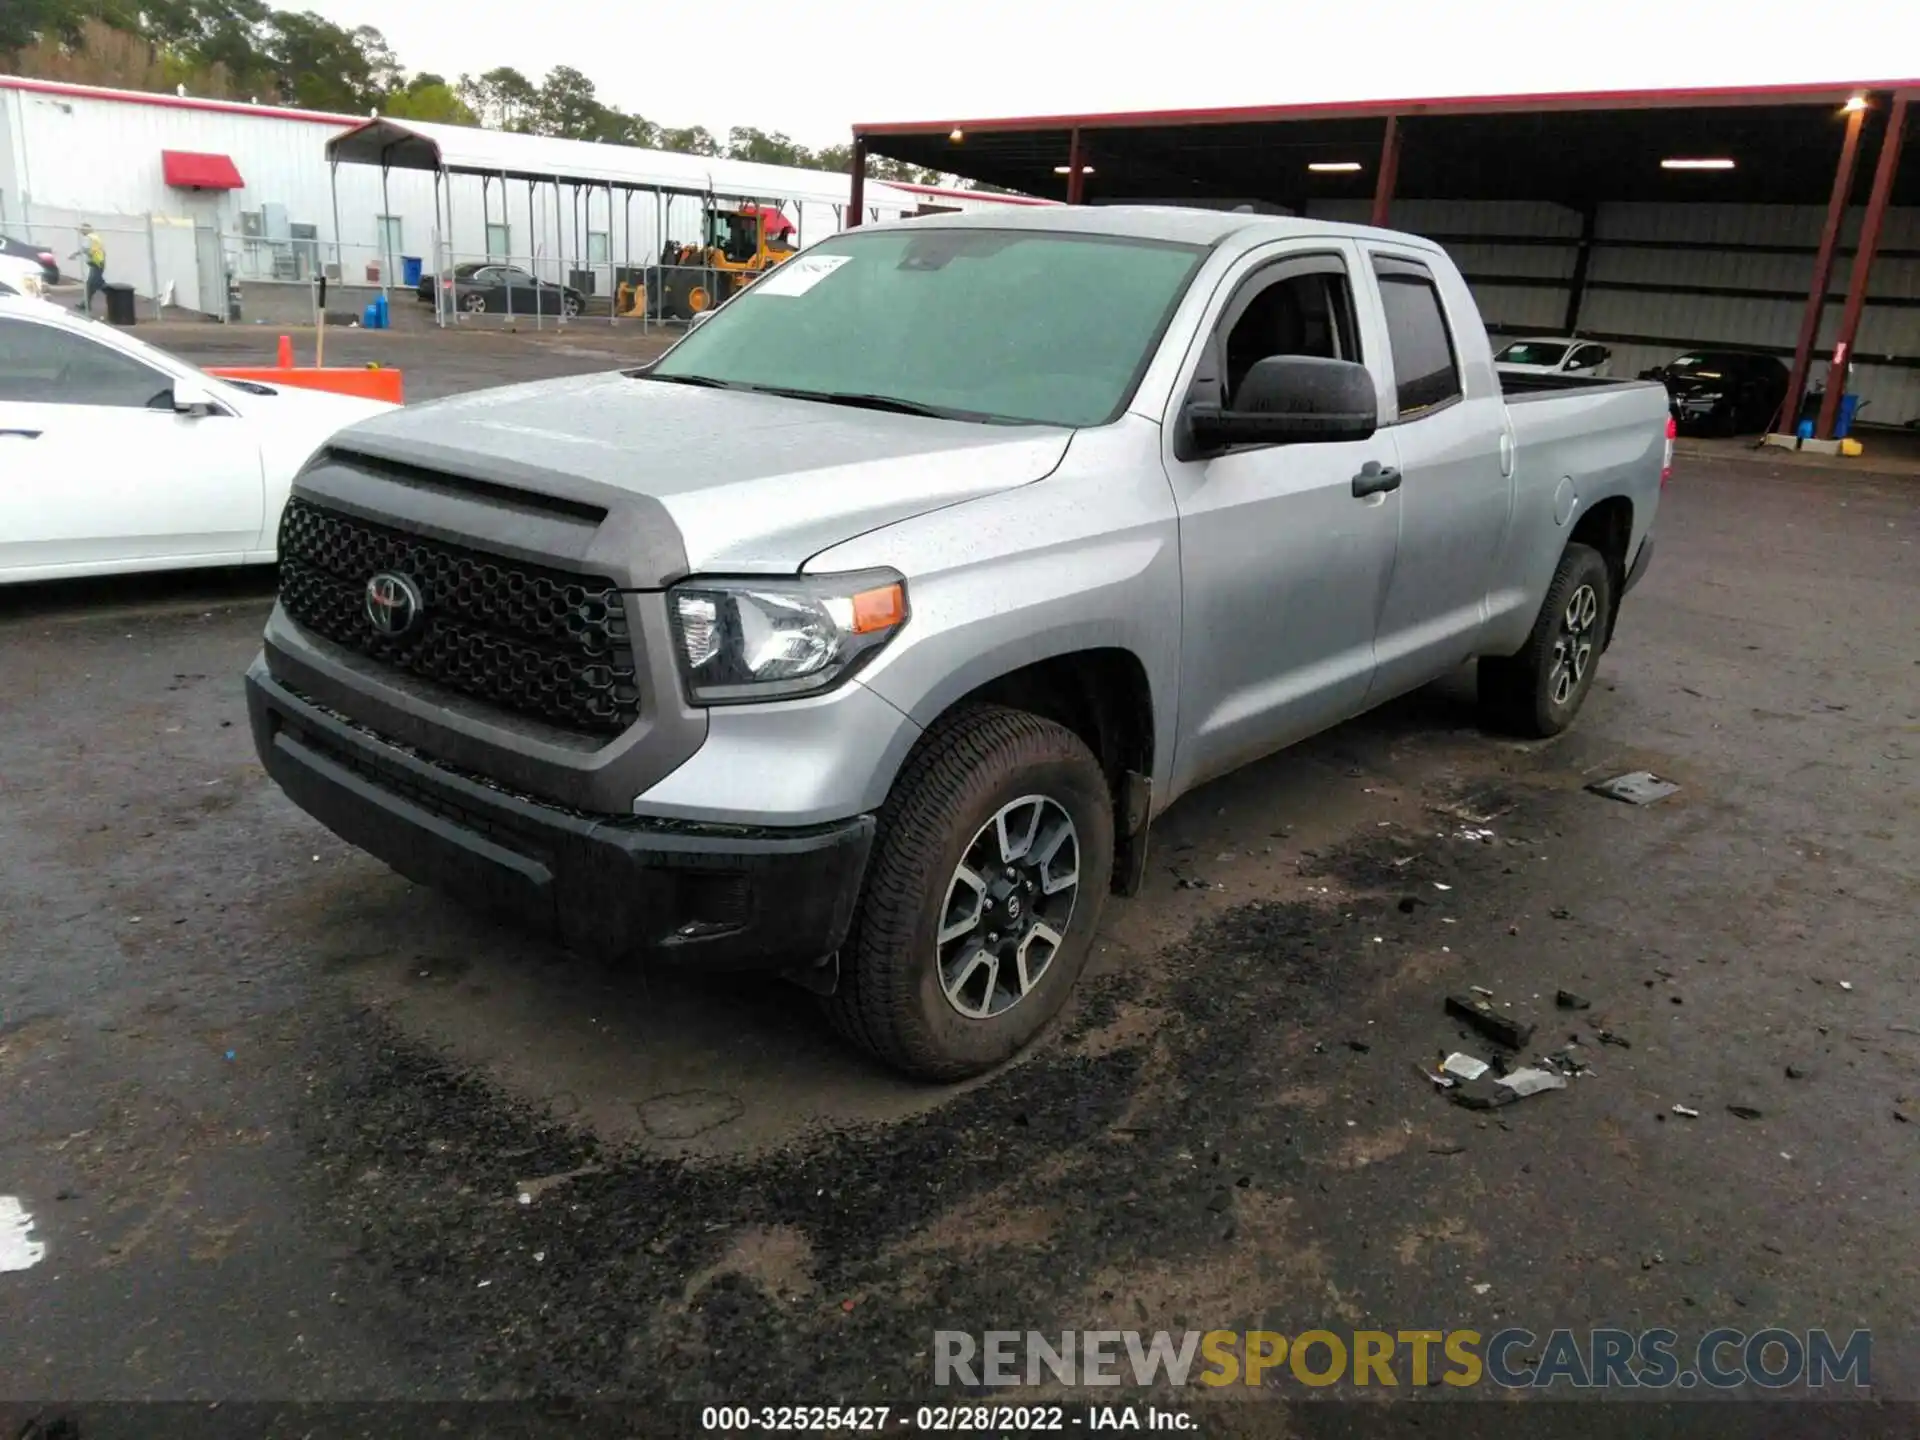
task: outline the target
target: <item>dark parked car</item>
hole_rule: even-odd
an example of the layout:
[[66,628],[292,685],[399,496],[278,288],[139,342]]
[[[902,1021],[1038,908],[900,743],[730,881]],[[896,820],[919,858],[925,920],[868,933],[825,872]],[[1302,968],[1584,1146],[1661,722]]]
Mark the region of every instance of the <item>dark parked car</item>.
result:
[[[438,278],[443,289],[451,292],[452,301],[459,309],[471,313],[493,312],[520,315],[578,315],[584,307],[584,296],[575,289],[538,279],[520,266],[497,262],[460,264]],[[424,275],[417,292],[421,301],[432,304],[434,277]]]
[[1662,380],[1668,390],[1671,411],[1681,428],[1727,435],[1763,432],[1773,423],[1789,386],[1789,369],[1772,355],[1734,351],[1701,351],[1685,354],[1666,365],[1643,373],[1641,378]]
[[37,261],[41,265],[45,284],[54,285],[60,283],[60,273],[56,256],[50,246],[36,242],[0,235],[0,255]]

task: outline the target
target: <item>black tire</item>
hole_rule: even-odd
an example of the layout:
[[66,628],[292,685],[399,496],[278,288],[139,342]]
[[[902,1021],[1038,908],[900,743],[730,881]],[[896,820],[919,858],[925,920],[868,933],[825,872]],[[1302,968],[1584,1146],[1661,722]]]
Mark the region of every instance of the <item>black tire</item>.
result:
[[[1604,556],[1589,546],[1571,542],[1565,549],[1527,643],[1512,657],[1482,657],[1477,665],[1478,693],[1483,722],[1490,728],[1535,739],[1561,734],[1574,720],[1591,688],[1600,656],[1606,648],[1613,610],[1613,576]],[[1584,628],[1571,625],[1576,600]],[[1565,656],[1575,658],[1572,677],[1565,676]],[[1581,659],[1579,646],[1587,647]]]
[[563,294],[562,301],[562,314],[569,318],[578,318],[583,308],[583,302],[581,296],[576,292],[568,291]]
[[[841,955],[838,987],[822,1003],[835,1029],[883,1061],[917,1078],[949,1082],[986,1071],[1015,1055],[1059,1012],[1084,965],[1110,882],[1113,851],[1113,804],[1101,767],[1086,745],[1068,729],[1029,713],[995,706],[976,706],[957,713],[932,728],[907,761],[881,813],[859,909]],[[947,997],[937,936],[956,876],[970,849],[1004,808],[1030,796],[1043,796],[1067,815],[1075,831],[1077,887],[1057,945],[1029,990],[1000,1013],[970,1019]],[[1004,916],[1011,908],[1003,896],[997,911]]]

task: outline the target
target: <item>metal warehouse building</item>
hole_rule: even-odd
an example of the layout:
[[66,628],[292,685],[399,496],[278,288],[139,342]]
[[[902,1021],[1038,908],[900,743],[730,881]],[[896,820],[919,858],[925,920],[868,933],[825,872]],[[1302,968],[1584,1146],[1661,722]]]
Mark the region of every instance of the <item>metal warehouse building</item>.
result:
[[[307,277],[322,272],[351,287],[395,283],[401,258],[511,259],[553,281],[588,274],[594,293],[611,295],[618,266],[652,261],[666,238],[687,242],[699,236],[704,196],[779,203],[805,242],[844,225],[852,191],[846,175],[605,145],[0,76],[0,230],[49,244],[63,257],[76,248],[78,221],[93,221],[109,247],[109,278],[132,284],[141,296],[168,295],[182,309],[222,315],[228,277],[247,287],[247,313],[275,315],[275,286],[285,291],[280,318],[296,317],[309,302]],[[872,183],[860,200],[872,220],[917,213],[934,199]],[[330,164],[329,143],[353,135],[346,159],[372,162]],[[443,175],[442,152],[470,173]]]
[[1412,230],[1444,244],[1467,275],[1495,334],[1578,334],[1612,346],[1615,374],[1633,374],[1693,349],[1736,347],[1770,352],[1795,368],[1800,386],[1823,384],[1836,354],[1850,367],[1844,390],[1861,396],[1863,425],[1905,425],[1920,419],[1920,160],[1901,144],[1916,80],[1746,89],[1557,95],[862,125],[855,128],[856,175],[873,152],[1070,203],[1230,204]]

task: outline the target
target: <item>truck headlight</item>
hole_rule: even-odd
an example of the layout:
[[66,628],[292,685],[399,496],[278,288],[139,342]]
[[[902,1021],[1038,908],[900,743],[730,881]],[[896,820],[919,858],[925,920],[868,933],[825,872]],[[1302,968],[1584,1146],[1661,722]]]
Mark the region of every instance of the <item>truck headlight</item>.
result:
[[796,579],[694,580],[670,591],[670,608],[690,697],[697,703],[756,701],[813,693],[829,688],[900,629],[909,616],[904,579],[890,571]]

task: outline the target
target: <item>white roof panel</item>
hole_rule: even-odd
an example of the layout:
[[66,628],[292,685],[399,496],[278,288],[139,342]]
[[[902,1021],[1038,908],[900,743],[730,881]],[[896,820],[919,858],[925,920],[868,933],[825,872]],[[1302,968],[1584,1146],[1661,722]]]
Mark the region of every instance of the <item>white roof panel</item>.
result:
[[[457,172],[715,194],[740,199],[765,198],[842,205],[849,203],[850,177],[846,174],[452,125],[380,117],[328,141],[328,158],[338,162]],[[866,183],[865,203],[903,211],[912,211],[918,201],[879,182]]]

